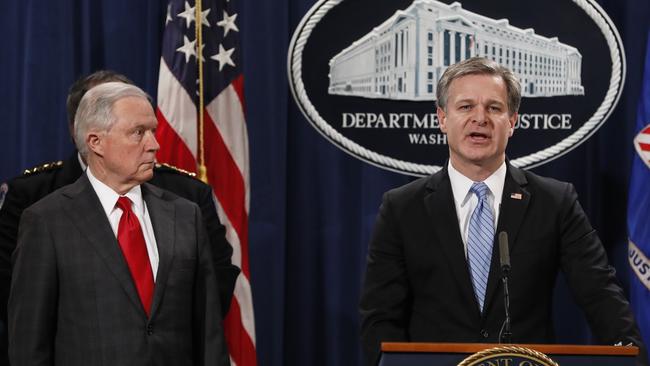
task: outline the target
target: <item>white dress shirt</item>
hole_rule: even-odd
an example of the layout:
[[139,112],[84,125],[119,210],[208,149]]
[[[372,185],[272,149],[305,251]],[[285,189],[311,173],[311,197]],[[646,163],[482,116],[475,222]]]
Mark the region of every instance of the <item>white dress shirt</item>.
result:
[[[132,209],[141,225],[155,283],[159,262],[159,256],[154,233],[146,203],[143,199],[140,185],[137,185],[124,195],[130,199],[132,203]],[[120,195],[105,184],[97,179],[92,173],[90,167],[87,167],[86,172],[89,180],[99,199],[116,238],[120,219],[122,215],[122,210],[117,206],[117,202]]]
[[[463,241],[465,254],[467,257],[467,244],[470,218],[474,210],[478,204],[478,197],[470,191],[473,181],[462,174],[452,166],[451,161],[448,162],[448,172],[451,183],[453,193],[456,212],[461,235]],[[489,187],[488,201],[494,213],[494,228],[496,229],[499,217],[500,207],[505,181],[506,171],[507,171],[505,161],[492,175],[483,181]]]

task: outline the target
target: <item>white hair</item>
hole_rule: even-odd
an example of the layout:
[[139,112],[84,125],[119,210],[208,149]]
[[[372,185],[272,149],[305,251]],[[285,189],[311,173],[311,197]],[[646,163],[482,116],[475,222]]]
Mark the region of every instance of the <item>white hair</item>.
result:
[[142,90],[136,86],[120,82],[106,82],[98,85],[92,88],[85,94],[81,100],[75,116],[74,125],[74,140],[80,154],[87,159],[88,149],[86,141],[87,133],[92,130],[99,131],[109,131],[115,123],[116,119],[113,113],[113,106],[118,100],[129,97],[136,97],[145,99],[150,101],[149,96]]

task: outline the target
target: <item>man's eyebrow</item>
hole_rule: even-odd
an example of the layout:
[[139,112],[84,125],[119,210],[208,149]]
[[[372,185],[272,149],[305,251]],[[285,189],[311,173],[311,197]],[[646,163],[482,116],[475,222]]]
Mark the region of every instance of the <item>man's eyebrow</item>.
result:
[[488,99],[488,104],[496,104],[505,105],[508,104],[504,101],[503,101],[496,99]]
[[154,122],[136,122],[136,124],[131,127],[131,129],[144,128],[146,129],[151,127],[152,128],[156,128],[158,124],[157,125],[157,120],[154,124]]
[[465,103],[474,103],[475,101],[475,99],[470,97],[465,98],[459,99],[454,102],[454,104]]

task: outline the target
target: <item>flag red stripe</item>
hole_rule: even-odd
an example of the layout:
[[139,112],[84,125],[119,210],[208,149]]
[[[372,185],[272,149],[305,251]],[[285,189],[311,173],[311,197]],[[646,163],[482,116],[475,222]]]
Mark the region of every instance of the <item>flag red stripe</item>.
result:
[[255,348],[248,333],[247,333],[242,325],[241,312],[237,299],[233,297],[230,308],[226,317],[224,320],[224,329],[229,353],[235,363],[239,366],[252,366],[257,365],[256,353]]
[[639,145],[641,149],[641,150],[646,151],[650,151],[650,144],[648,143],[639,143]]
[[192,172],[196,172],[196,162],[194,156],[185,143],[173,128],[168,122],[158,107],[156,109],[156,113],[158,121],[158,124],[156,132],[156,137],[161,146],[157,154],[157,161],[168,163],[185,170]]
[[231,84],[235,90],[239,98],[240,104],[241,102],[243,112],[245,113],[245,108],[244,87],[244,78],[243,74],[240,74],[237,78],[233,80]]
[[238,236],[240,241],[241,253],[241,270],[250,279],[250,273],[248,261],[248,215],[246,211],[246,188],[242,174],[224,142],[220,132],[216,127],[209,114],[204,112],[205,125],[204,130],[204,139],[211,142],[205,145],[205,153],[206,161],[210,162],[207,171],[209,181],[222,207]]

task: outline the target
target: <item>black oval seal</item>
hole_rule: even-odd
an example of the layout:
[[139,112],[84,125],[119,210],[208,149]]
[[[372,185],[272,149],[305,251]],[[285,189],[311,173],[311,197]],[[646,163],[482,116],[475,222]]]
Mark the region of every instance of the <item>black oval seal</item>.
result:
[[509,67],[519,78],[522,84],[523,97],[514,139],[510,140],[507,153],[514,166],[531,168],[562,156],[590,137],[610,115],[621,94],[625,73],[625,56],[619,34],[609,17],[594,0],[560,0],[541,2],[524,2],[513,0],[490,2],[477,0],[458,2],[430,0],[400,0],[388,2],[369,0],[321,0],[312,7],[295,30],[288,53],[288,77],[295,100],[310,123],[327,139],[355,157],[386,169],[412,175],[428,175],[438,170],[449,154],[445,135],[440,132],[435,114],[435,84],[448,65],[472,56],[485,56]]

